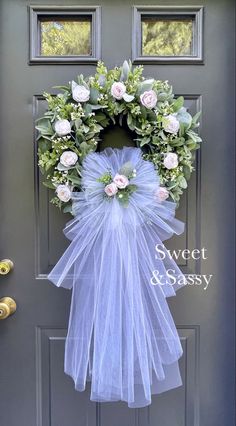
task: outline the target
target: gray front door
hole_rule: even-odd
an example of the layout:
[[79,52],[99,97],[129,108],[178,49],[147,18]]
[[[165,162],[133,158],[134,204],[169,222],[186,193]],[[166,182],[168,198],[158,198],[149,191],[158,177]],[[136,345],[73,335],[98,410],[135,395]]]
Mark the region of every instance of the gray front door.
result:
[[[178,0],[172,1],[168,7],[163,0],[161,9],[154,0],[142,0],[140,6],[128,0],[98,0],[98,8],[91,5],[88,0],[52,1],[53,9],[49,0],[31,6],[27,0],[1,0],[0,28],[1,50],[1,138],[0,142],[1,232],[1,258],[11,258],[14,263],[14,271],[0,277],[0,297],[10,296],[17,302],[17,312],[0,323],[0,426],[234,426],[234,374],[233,344],[234,305],[232,207],[233,148],[233,32],[234,0],[202,0],[203,8],[194,5],[192,0],[185,5]],[[51,92],[51,87],[66,83],[80,73],[87,75],[94,73],[96,59],[101,58],[110,67],[121,64],[124,59],[132,58],[134,62],[145,65],[145,75],[169,81],[173,84],[174,92],[185,97],[186,105],[193,113],[202,108],[202,126],[200,130],[204,141],[196,160],[196,171],[176,215],[186,223],[186,234],[169,242],[169,249],[205,248],[207,260],[179,259],[178,263],[185,273],[214,274],[206,291],[203,284],[185,287],[169,302],[182,342],[184,354],[180,362],[183,386],[160,396],[154,396],[152,406],[138,410],[130,409],[123,403],[96,404],[89,401],[89,385],[84,393],[76,393],[71,379],[63,373],[64,346],[70,303],[70,291],[53,287],[45,277],[68,244],[62,234],[63,226],[70,217],[61,214],[49,201],[49,196],[38,175],[33,121],[45,110],[44,91]],[[83,41],[77,31],[78,42],[76,46],[62,38],[54,45],[62,19],[78,23],[77,15],[83,23]],[[49,41],[43,43],[47,32],[58,55],[53,57]],[[163,27],[154,26],[159,19]],[[175,34],[175,23],[180,24]],[[112,133],[105,141],[113,138]],[[80,53],[79,60],[74,54]]]

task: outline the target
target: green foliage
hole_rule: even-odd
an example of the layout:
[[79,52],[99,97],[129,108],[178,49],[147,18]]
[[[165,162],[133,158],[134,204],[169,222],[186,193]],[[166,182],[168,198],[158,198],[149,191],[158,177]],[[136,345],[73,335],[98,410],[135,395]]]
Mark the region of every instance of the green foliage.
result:
[[[48,108],[44,115],[36,122],[39,163],[40,169],[45,176],[45,183],[48,187],[56,189],[59,184],[67,185],[73,191],[79,191],[81,187],[81,167],[83,159],[88,153],[96,151],[103,129],[113,123],[125,123],[134,134],[136,145],[142,149],[144,159],[152,161],[156,168],[162,185],[168,189],[170,196],[174,201],[178,202],[183,191],[187,186],[187,182],[193,170],[194,157],[193,153],[199,146],[201,139],[195,130],[198,126],[199,113],[192,117],[185,107],[183,96],[175,99],[171,87],[167,81],[148,79],[143,78],[143,66],[133,68],[130,62],[125,61],[123,66],[108,70],[102,62],[98,62],[96,74],[87,78],[82,75],[78,76],[77,81],[61,87],[61,93],[55,96],[45,93],[44,95],[48,104]],[[78,155],[78,160],[73,167],[64,167],[60,162],[60,157],[64,151],[71,151]],[[89,90],[89,99],[84,102],[76,102],[73,98],[73,89],[78,84]],[[141,101],[141,96],[144,92],[153,90],[157,97],[157,104],[152,108],[146,108]],[[69,120],[71,132],[64,136],[59,136],[55,131],[55,123],[59,120]],[[111,88],[114,82],[121,82],[125,85],[126,91],[122,99],[116,100],[111,93]],[[175,153],[178,157],[178,166],[169,170],[164,165],[164,158],[169,153]],[[180,124],[178,130],[172,133],[164,127],[168,121],[169,115]],[[126,163],[120,173],[130,178],[132,165]],[[60,207],[71,205],[60,200],[55,196],[53,203]],[[122,203],[126,204],[128,195],[127,191],[132,191],[132,185],[130,189],[123,192]],[[107,175],[102,182],[106,184],[111,177]]]
[[121,203],[123,207],[127,208],[129,204],[129,199],[133,192],[134,192],[137,190],[137,186],[134,184],[129,184],[126,188],[122,189],[119,189],[118,193],[117,193],[116,197],[120,203]]
[[106,185],[112,182],[112,177],[111,172],[108,172],[106,173],[97,179],[97,181],[103,183],[105,185]]

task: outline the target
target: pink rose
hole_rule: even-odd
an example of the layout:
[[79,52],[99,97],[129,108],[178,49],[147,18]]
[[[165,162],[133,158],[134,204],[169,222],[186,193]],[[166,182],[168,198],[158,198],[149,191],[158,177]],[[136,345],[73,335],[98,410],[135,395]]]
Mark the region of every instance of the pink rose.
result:
[[159,187],[155,193],[155,197],[157,198],[157,201],[161,202],[166,200],[169,196],[169,191],[164,187]]
[[71,125],[69,121],[65,119],[61,120],[57,120],[55,123],[55,131],[57,134],[57,135],[62,137],[69,134],[71,131]]
[[70,188],[67,185],[61,184],[59,185],[58,185],[56,189],[56,193],[59,199],[64,202],[68,202],[71,198],[71,192]]
[[65,151],[61,154],[60,158],[60,162],[63,166],[68,167],[74,166],[76,163],[78,159],[78,155],[74,152],[70,151]]
[[127,187],[129,183],[129,182],[128,178],[124,175],[116,174],[113,180],[113,181],[119,189],[123,189]]
[[178,120],[177,119],[174,115],[171,114],[163,118],[163,127],[165,131],[172,134],[176,134],[178,132],[180,125]]
[[108,196],[110,197],[115,195],[118,191],[118,189],[115,183],[113,182],[105,186],[104,190],[107,195]]
[[150,91],[145,91],[144,93],[140,95],[140,98],[142,105],[149,109],[151,109],[155,107],[157,102],[157,96],[154,90],[148,90]]
[[169,153],[165,156],[164,161],[164,166],[168,169],[173,169],[177,167],[178,165],[178,155],[175,153]]
[[85,87],[81,85],[75,85],[72,90],[72,96],[75,101],[79,103],[82,102],[87,102],[89,99],[90,95],[90,91]]
[[114,82],[112,85],[111,89],[111,93],[114,98],[118,100],[121,100],[126,91],[126,86],[121,82]]

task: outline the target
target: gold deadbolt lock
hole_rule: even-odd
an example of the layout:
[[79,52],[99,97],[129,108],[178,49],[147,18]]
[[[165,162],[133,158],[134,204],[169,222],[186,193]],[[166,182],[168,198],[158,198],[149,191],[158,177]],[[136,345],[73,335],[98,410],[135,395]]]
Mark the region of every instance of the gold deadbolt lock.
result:
[[8,297],[4,297],[0,299],[0,320],[3,320],[7,318],[15,312],[17,307],[16,303],[12,298]]
[[0,275],[6,275],[12,270],[14,266],[13,262],[9,259],[4,259],[0,261]]

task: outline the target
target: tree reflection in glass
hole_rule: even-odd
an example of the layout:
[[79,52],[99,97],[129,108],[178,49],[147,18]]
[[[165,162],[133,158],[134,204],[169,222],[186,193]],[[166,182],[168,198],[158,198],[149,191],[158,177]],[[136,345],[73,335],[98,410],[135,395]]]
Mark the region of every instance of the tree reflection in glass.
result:
[[78,20],[43,20],[40,22],[41,28],[41,56],[91,56],[91,19],[85,17],[85,18]]
[[142,55],[145,56],[193,56],[193,25],[194,23],[191,17],[187,18],[177,19],[171,18],[159,19],[156,17],[146,17],[142,19]]

